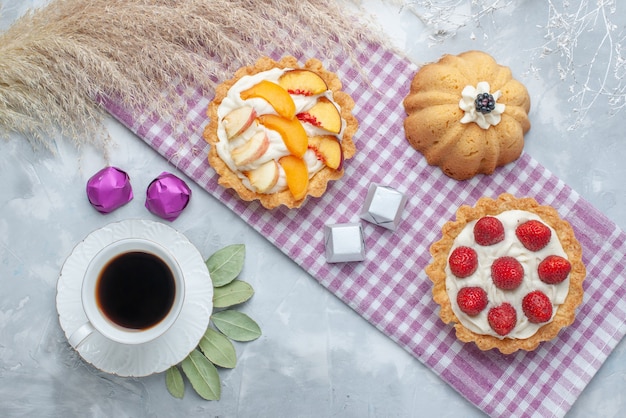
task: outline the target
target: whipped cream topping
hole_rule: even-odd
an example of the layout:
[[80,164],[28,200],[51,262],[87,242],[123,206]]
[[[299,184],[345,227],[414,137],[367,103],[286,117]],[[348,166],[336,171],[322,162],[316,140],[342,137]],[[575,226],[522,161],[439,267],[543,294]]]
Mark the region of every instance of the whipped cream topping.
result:
[[488,113],[481,113],[476,108],[476,100],[478,95],[482,94],[491,94],[495,102],[502,96],[499,90],[493,93],[490,93],[490,86],[488,82],[483,81],[478,83],[476,87],[469,85],[464,88],[462,92],[462,97],[459,103],[459,107],[465,112],[463,117],[460,122],[464,124],[474,122],[483,129],[487,129],[500,123],[501,115],[505,109],[505,105],[500,103],[495,103],[495,108]]
[[[460,246],[472,247],[478,255],[478,268],[471,276],[461,279],[456,278],[452,273],[448,263],[446,263],[446,287],[453,311],[459,320],[466,328],[475,333],[490,335],[500,339],[507,338],[525,339],[536,333],[538,329],[547,323],[534,324],[528,321],[522,309],[522,300],[525,295],[534,290],[540,290],[550,298],[553,308],[553,319],[558,307],[565,301],[569,290],[569,275],[562,283],[555,285],[546,284],[539,279],[537,269],[540,262],[549,255],[557,255],[567,259],[568,258],[555,232],[551,227],[552,237],[548,245],[539,251],[534,252],[526,249],[516,237],[515,230],[518,225],[532,219],[541,221],[549,227],[537,214],[521,210],[510,210],[494,216],[502,222],[505,232],[504,241],[488,246],[477,245],[474,240],[473,229],[477,220],[468,223],[454,241],[451,251]],[[524,278],[520,286],[513,290],[501,290],[494,285],[491,276],[491,265],[498,257],[511,256],[516,258],[524,267]],[[487,319],[488,310],[507,301],[517,310],[517,325],[507,336],[501,336],[491,329]],[[489,302],[486,308],[476,316],[470,316],[461,311],[456,301],[457,293],[462,287],[482,287],[487,293]]]
[[[244,101],[241,97],[241,92],[265,80],[277,83],[281,75],[291,68],[276,68],[259,73],[241,77],[230,89],[218,108],[218,125],[217,134],[219,142],[216,146],[217,153],[232,171],[238,175],[245,187],[252,191],[257,192],[243,172],[252,170],[271,160],[277,160],[289,153],[280,134],[256,122],[251,125],[248,129],[236,138],[228,140],[222,120],[227,114],[236,109],[247,105],[253,107],[258,115],[269,114],[277,114],[273,107],[262,98],[251,98]],[[270,141],[269,148],[260,158],[246,165],[237,166],[231,156],[231,151],[246,142],[259,131],[265,131]],[[296,114],[306,111],[315,105],[318,99],[323,96],[329,100],[341,111],[340,105],[333,100],[333,93],[330,89],[317,95],[304,95],[290,94],[296,106]],[[318,160],[314,152],[308,149],[303,157],[308,168],[309,179],[324,167],[324,163]],[[301,122],[309,138],[318,135],[332,135],[332,133],[309,123]],[[284,170],[279,166],[279,179],[276,185],[266,193],[275,193],[288,189]],[[341,142],[346,122],[342,117],[342,127],[340,133],[336,135]]]

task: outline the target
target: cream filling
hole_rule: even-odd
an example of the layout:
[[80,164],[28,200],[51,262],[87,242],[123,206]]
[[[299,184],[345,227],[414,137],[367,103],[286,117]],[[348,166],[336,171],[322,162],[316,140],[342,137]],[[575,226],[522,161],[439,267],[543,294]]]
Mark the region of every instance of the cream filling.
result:
[[[567,255],[560,244],[555,231],[551,227],[552,239],[546,247],[536,252],[529,251],[520,243],[515,234],[515,230],[518,225],[532,219],[541,220],[539,216],[527,211],[517,210],[510,210],[495,216],[502,222],[505,232],[505,238],[502,242],[489,246],[482,246],[475,243],[473,233],[474,226],[477,221],[469,222],[454,241],[451,251],[460,246],[467,246],[476,250],[478,257],[478,269],[470,276],[463,279],[456,278],[451,272],[448,263],[446,263],[446,287],[453,311],[462,324],[474,333],[490,335],[502,339],[506,337],[510,338],[525,339],[535,334],[544,323],[538,324],[530,323],[522,311],[522,300],[525,295],[534,290],[539,290],[546,294],[552,302],[553,310],[553,319],[558,308],[566,299],[569,289],[569,275],[562,283],[555,285],[546,284],[539,279],[537,272],[537,268],[540,262],[549,255],[558,255],[567,259]],[[504,256],[513,256],[524,266],[524,278],[521,285],[517,289],[507,291],[496,288],[491,278],[491,264],[498,258]],[[499,335],[492,330],[487,319],[488,310],[505,302],[509,302],[517,311],[517,323],[514,329],[504,337]],[[486,308],[476,316],[472,317],[462,312],[456,302],[456,296],[461,287],[482,287],[487,293],[489,302]]]
[[[492,111],[486,114],[477,111],[475,103],[478,94],[489,93],[490,87],[489,83],[484,81],[478,83],[476,87],[469,85],[464,88],[462,92],[462,97],[459,103],[459,107],[465,112],[463,117],[460,122],[465,124],[466,123],[474,122],[483,129],[487,129],[500,123],[501,115],[505,109],[505,105],[497,103]],[[495,101],[497,101],[501,96],[501,92],[498,90],[492,94]]]
[[[240,93],[264,80],[277,83],[281,75],[289,69],[274,68],[257,74],[245,76],[239,79],[230,89],[217,110],[219,122],[218,123],[217,134],[219,141],[216,145],[216,149],[219,156],[227,165],[229,169],[238,175],[245,187],[252,191],[257,192],[243,172],[253,170],[269,160],[276,160],[290,154],[286,147],[280,134],[257,123],[253,123],[246,131],[237,138],[229,140],[226,135],[222,120],[229,112],[246,105],[255,108],[257,115],[268,114],[277,114],[273,107],[262,98],[241,99]],[[248,140],[258,131],[265,131],[270,141],[269,147],[262,157],[247,165],[237,166],[231,156],[231,151]],[[333,99],[333,92],[328,90],[320,94],[308,96],[302,95],[291,95],[296,107],[296,114],[306,111],[316,104],[318,98],[324,96],[329,100],[341,111],[340,107]],[[303,158],[308,168],[309,179],[324,167],[324,163],[318,160],[314,152],[308,149]],[[265,193],[269,194],[278,192],[288,189],[284,170],[279,166],[279,178],[277,184],[270,190]],[[332,133],[309,123],[301,122],[309,137],[319,135],[332,135]],[[342,117],[342,127],[340,133],[335,135],[341,142],[346,123]]]

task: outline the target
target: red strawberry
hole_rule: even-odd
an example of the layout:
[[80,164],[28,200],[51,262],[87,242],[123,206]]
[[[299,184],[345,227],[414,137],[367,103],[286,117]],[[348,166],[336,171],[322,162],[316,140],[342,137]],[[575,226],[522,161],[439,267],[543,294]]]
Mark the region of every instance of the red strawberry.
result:
[[571,270],[571,265],[567,259],[556,255],[550,255],[541,262],[538,267],[538,277],[544,282],[548,284],[559,284],[565,280]]
[[495,244],[504,240],[504,228],[500,220],[494,217],[486,216],[476,222],[473,232],[476,243],[483,246],[487,246]]
[[516,227],[516,235],[525,248],[531,251],[538,251],[545,247],[549,242],[551,238],[551,230],[544,224],[537,220],[530,220]]
[[481,287],[465,287],[460,289],[457,295],[457,303],[462,312],[463,312],[470,316],[478,315],[487,305],[488,301],[487,294]]
[[492,329],[499,335],[504,336],[511,332],[516,325],[517,321],[517,316],[515,308],[510,303],[504,303],[496,307],[491,308],[488,313],[488,322]]
[[522,308],[530,323],[541,323],[549,321],[552,316],[552,305],[550,299],[542,291],[536,290],[527,294],[522,301]]
[[524,269],[520,262],[513,257],[507,256],[503,256],[494,261],[491,267],[491,272],[492,280],[496,287],[503,290],[512,290],[518,287],[522,282],[524,274]]
[[478,265],[478,258],[476,252],[471,248],[462,246],[456,248],[451,254],[449,258],[449,263],[452,273],[458,278],[464,278],[469,276],[474,273]]

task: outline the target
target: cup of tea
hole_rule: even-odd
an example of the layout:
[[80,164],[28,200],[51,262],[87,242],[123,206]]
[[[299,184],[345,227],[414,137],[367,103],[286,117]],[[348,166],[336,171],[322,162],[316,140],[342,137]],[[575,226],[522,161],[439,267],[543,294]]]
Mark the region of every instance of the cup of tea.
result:
[[75,349],[92,333],[97,332],[109,340],[123,344],[142,344],[153,340],[164,334],[174,324],[182,309],[184,298],[184,278],[179,264],[168,250],[154,241],[138,238],[129,238],[113,242],[98,252],[88,265],[83,279],[81,294],[83,308],[87,318],[86,322],[70,335],[69,342]]

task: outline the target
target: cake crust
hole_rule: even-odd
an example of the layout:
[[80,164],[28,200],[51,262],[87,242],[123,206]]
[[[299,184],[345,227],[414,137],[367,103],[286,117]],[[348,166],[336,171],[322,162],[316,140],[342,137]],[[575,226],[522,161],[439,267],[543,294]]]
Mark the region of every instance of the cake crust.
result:
[[[543,341],[547,341],[555,338],[561,329],[573,323],[577,307],[581,304],[583,297],[583,281],[586,275],[586,269],[582,261],[582,248],[575,236],[571,225],[560,217],[554,207],[539,205],[533,197],[517,198],[505,192],[495,200],[487,197],[480,198],[474,207],[463,205],[457,210],[456,220],[446,222],[442,228],[442,238],[430,246],[433,262],[426,267],[426,272],[433,284],[433,300],[440,305],[439,315],[443,322],[454,324],[457,338],[464,342],[473,342],[482,350],[497,349],[504,354],[510,354],[519,350],[532,351]],[[564,303],[560,305],[552,321],[544,325],[531,337],[524,339],[505,338],[501,339],[488,335],[477,334],[463,326],[453,311],[446,287],[446,274],[445,270],[449,255],[455,239],[468,223],[488,215],[495,215],[514,209],[527,211],[540,216],[543,221],[555,230],[571,265],[569,291]]]
[[344,159],[352,158],[356,152],[356,147],[353,141],[353,137],[358,128],[358,121],[352,113],[354,106],[354,101],[348,94],[342,91],[342,83],[336,74],[325,69],[320,61],[316,59],[310,59],[302,66],[298,65],[298,60],[291,56],[286,56],[279,61],[275,61],[268,57],[261,57],[254,65],[243,67],[236,71],[233,78],[218,85],[215,90],[215,97],[208,106],[207,113],[209,121],[204,130],[203,137],[207,143],[211,144],[208,160],[219,176],[218,183],[224,187],[232,189],[244,200],[249,201],[258,200],[265,208],[270,209],[283,205],[289,208],[296,208],[301,206],[308,196],[319,197],[325,192],[329,181],[341,178],[345,170],[335,170],[325,166],[310,179],[306,196],[301,199],[295,199],[288,189],[277,193],[267,194],[255,192],[245,187],[241,180],[224,162],[219,156],[215,146],[219,141],[217,134],[218,122],[218,108],[226,96],[231,87],[242,77],[255,74],[275,68],[297,68],[310,70],[318,74],[326,83],[328,87],[333,93],[333,99],[341,108],[341,116],[346,122],[341,143]]

